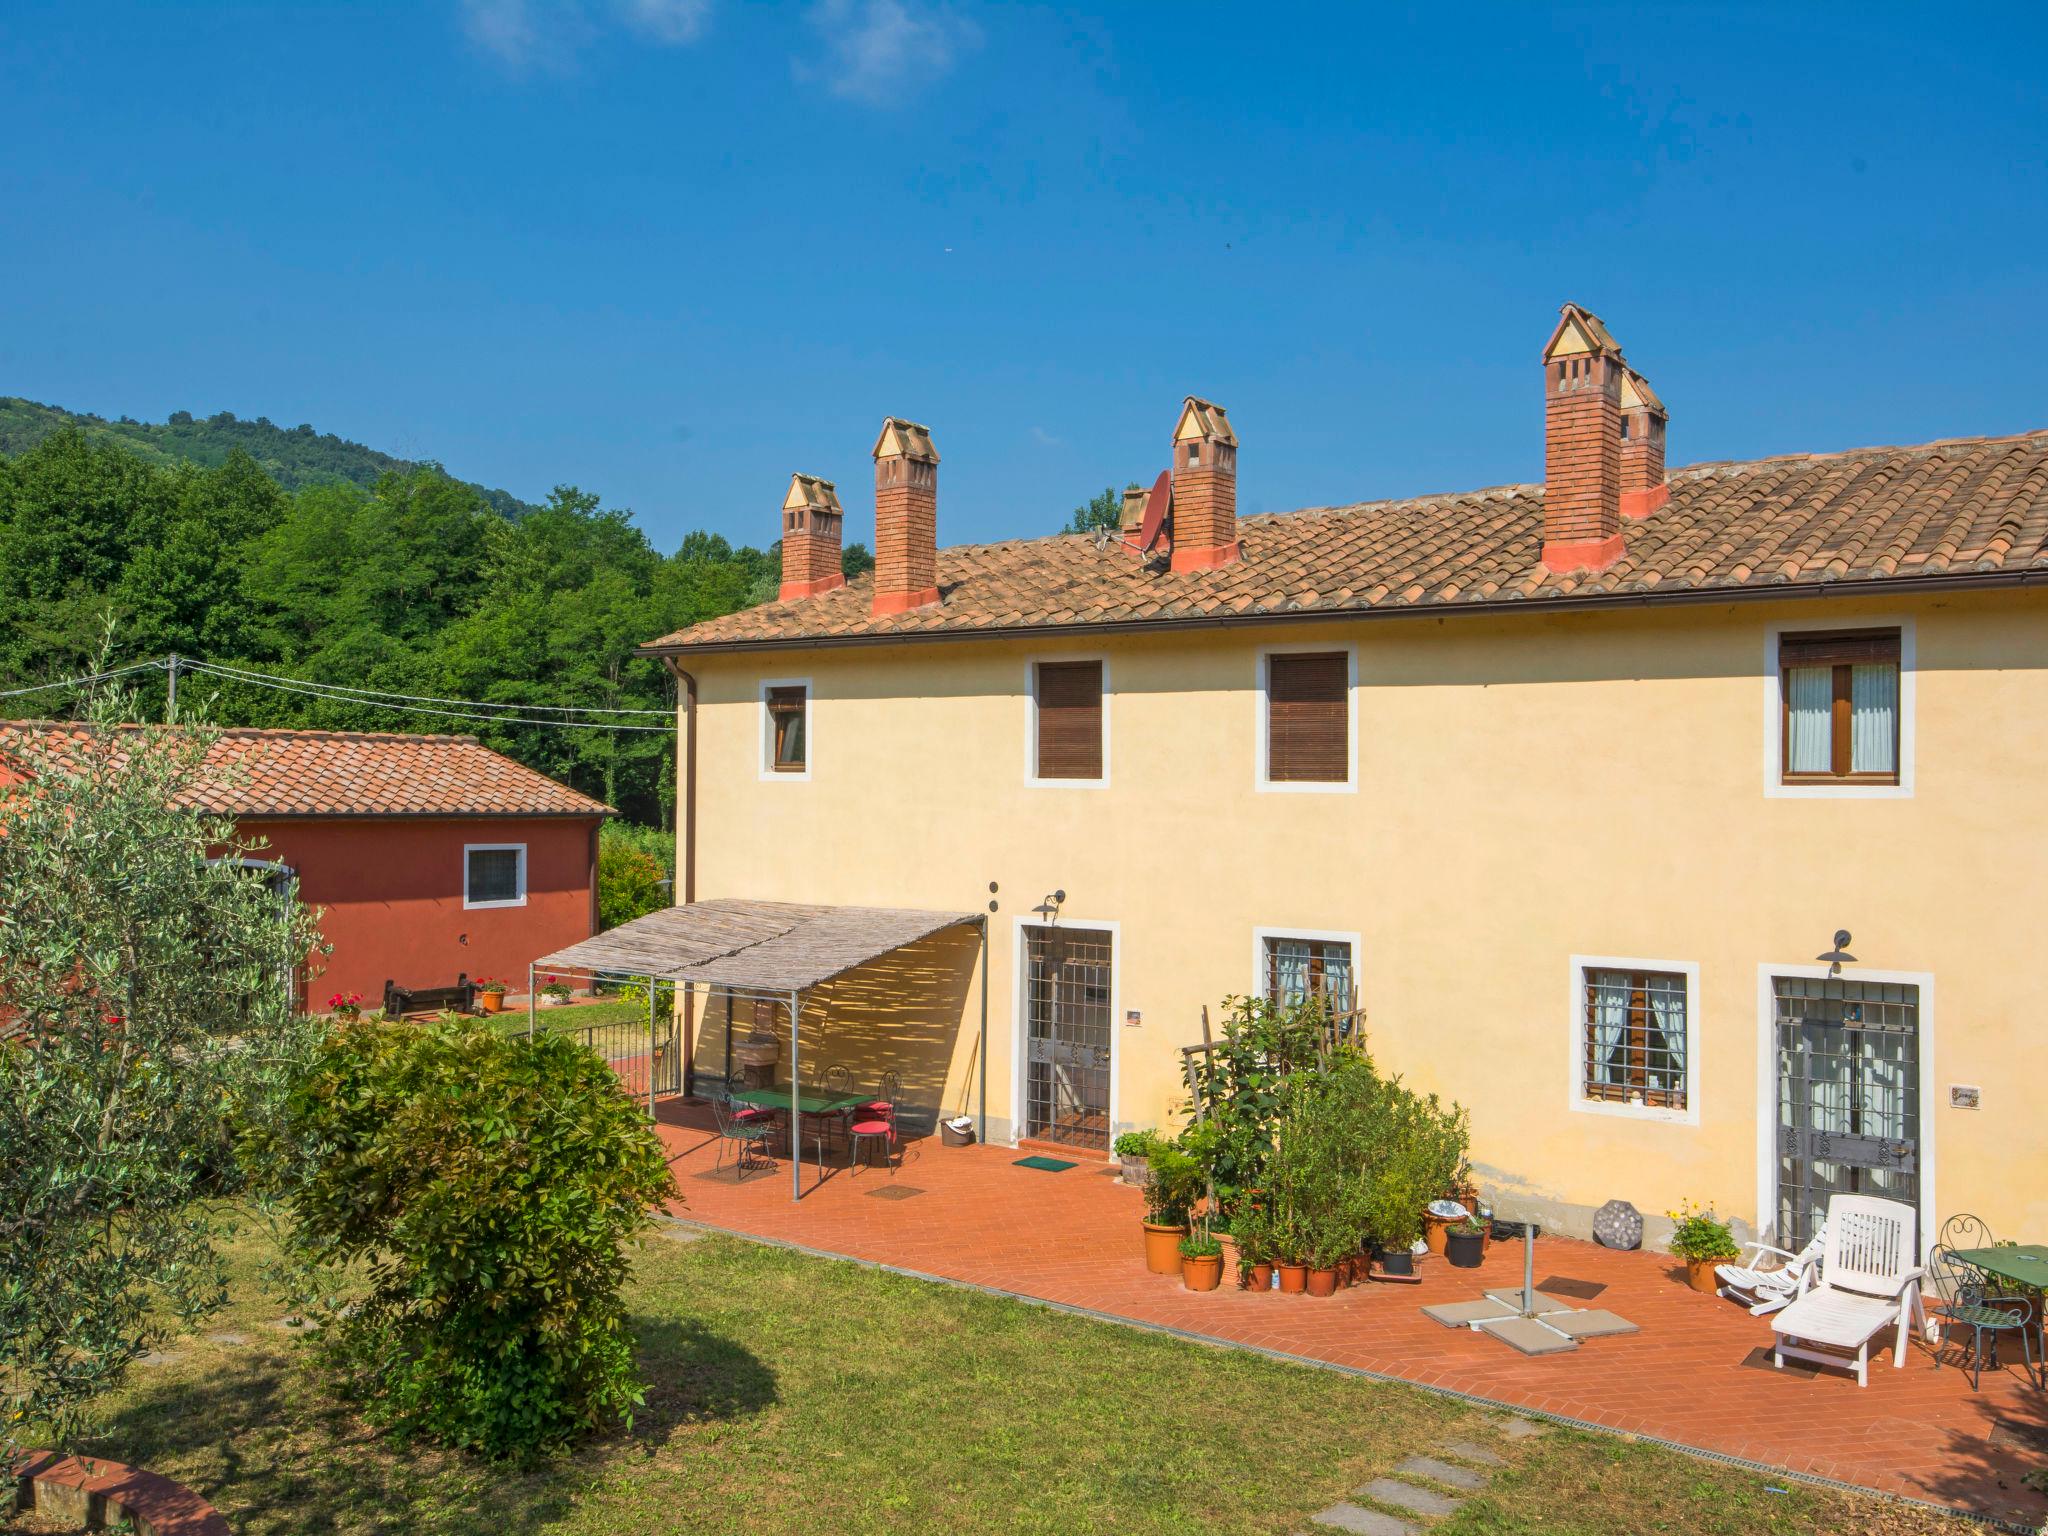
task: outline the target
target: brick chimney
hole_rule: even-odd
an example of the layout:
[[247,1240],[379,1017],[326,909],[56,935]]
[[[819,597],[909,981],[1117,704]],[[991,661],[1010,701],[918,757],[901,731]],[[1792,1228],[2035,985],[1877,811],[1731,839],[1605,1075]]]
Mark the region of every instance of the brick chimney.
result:
[[1621,380],[1626,368],[1620,349],[1596,315],[1568,302],[1544,352],[1546,454],[1542,561],[1552,571],[1604,570],[1620,558],[1624,548],[1620,528],[1621,447]]
[[1665,504],[1670,494],[1665,474],[1665,442],[1668,413],[1646,379],[1632,369],[1625,369],[1621,383],[1620,512],[1626,518],[1645,518]]
[[1173,434],[1171,467],[1173,476],[1171,568],[1176,572],[1216,568],[1234,562],[1241,553],[1236,527],[1235,464],[1237,441],[1224,408],[1192,396],[1186,397]]
[[845,584],[842,564],[843,512],[832,481],[795,473],[782,509],[782,532],[780,601],[789,602],[823,593]]
[[871,612],[878,616],[903,612],[939,602],[940,595],[936,580],[936,477],[939,458],[927,427],[890,416],[884,423],[873,450],[876,476],[876,506],[875,589]]

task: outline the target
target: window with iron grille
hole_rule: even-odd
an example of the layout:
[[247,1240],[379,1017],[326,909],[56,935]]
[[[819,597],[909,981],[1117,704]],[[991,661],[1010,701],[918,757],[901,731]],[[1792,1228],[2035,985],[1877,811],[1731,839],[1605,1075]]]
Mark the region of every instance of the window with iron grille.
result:
[[1584,1016],[1582,1023],[1582,1091],[1586,1099],[1680,1110],[1687,1108],[1688,979],[1684,974],[1587,968],[1583,974]]
[[526,897],[525,866],[526,849],[523,845],[466,845],[465,850],[464,906],[468,908],[523,905]]
[[1040,780],[1099,781],[1104,777],[1103,728],[1103,663],[1094,660],[1037,664],[1035,671],[1036,723],[1035,777]]
[[1899,783],[1901,639],[1898,629],[1876,631],[1784,634],[1778,643],[1781,690],[1781,781],[1787,784],[1843,782],[1893,785]]
[[1349,660],[1346,652],[1318,654],[1272,654],[1267,657],[1267,781],[1274,783],[1347,783],[1350,777],[1348,685]]
[[1332,1015],[1347,1013],[1353,1008],[1354,980],[1352,945],[1344,941],[1268,936],[1264,942],[1264,994],[1267,1000],[1282,1006],[1296,1005],[1312,996],[1322,998]]
[[807,766],[807,689],[802,686],[777,686],[768,689],[767,702],[770,729],[771,767],[777,772],[803,772]]

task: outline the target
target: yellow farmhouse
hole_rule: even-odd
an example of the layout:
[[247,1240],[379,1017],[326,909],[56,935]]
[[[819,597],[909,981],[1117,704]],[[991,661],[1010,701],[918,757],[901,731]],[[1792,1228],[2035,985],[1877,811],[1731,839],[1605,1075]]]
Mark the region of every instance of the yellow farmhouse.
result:
[[[1836,1190],[1917,1201],[1924,1230],[1965,1209],[2008,1231],[2048,1226],[2048,1050],[2040,930],[2048,899],[2048,433],[1665,469],[1665,409],[1595,315],[1567,304],[1543,355],[1546,483],[1238,518],[1235,431],[1223,407],[1190,397],[1171,426],[1171,469],[1112,532],[937,549],[938,452],[926,428],[892,417],[876,442],[877,568],[845,582],[836,488],[798,474],[783,505],[781,599],[654,642],[686,684],[682,750],[692,769],[681,838],[690,894],[989,913],[987,1062],[978,1061],[978,948],[969,929],[898,958],[901,986],[872,976],[822,1001],[815,1049],[869,1081],[878,1062],[900,1070],[906,1102],[971,1113],[985,1068],[989,1135],[1104,1151],[1115,1131],[1172,1122],[1183,1099],[1182,1052],[1230,994],[1323,995],[1363,1013],[1370,1048],[1389,1068],[1470,1108],[1476,1180],[1499,1209],[1579,1233],[1616,1196],[1653,1215],[1690,1196],[1796,1246]],[[725,1022],[701,1015],[696,1059],[716,1063]]]

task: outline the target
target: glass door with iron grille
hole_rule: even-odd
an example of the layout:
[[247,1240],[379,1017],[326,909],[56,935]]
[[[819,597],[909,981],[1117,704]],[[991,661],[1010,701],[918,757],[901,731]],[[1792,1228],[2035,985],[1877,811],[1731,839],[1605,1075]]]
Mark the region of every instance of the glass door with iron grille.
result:
[[1025,930],[1026,955],[1025,1136],[1106,1153],[1110,1140],[1111,995],[1114,937],[1107,931],[1032,926]]
[[1862,982],[1836,978],[1777,976],[1772,979],[1777,1061],[1777,1242],[1796,1251],[1811,1239],[1834,1193],[1872,1195],[1918,1207],[1920,1131],[1919,988],[1910,984]]

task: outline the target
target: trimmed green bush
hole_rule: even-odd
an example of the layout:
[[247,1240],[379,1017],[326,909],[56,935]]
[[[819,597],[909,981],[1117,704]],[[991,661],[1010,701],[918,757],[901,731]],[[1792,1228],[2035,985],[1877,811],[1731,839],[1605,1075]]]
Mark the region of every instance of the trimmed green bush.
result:
[[313,1264],[359,1269],[369,1293],[321,1332],[321,1350],[375,1421],[496,1456],[531,1457],[629,1415],[643,1398],[620,1294],[628,1267],[624,1244],[646,1228],[649,1209],[675,1194],[663,1147],[605,1063],[563,1035],[505,1036],[474,1020],[448,1019],[423,1026],[363,1020],[334,1028],[289,1097],[280,1131],[305,1158],[288,1194],[298,1244]]

